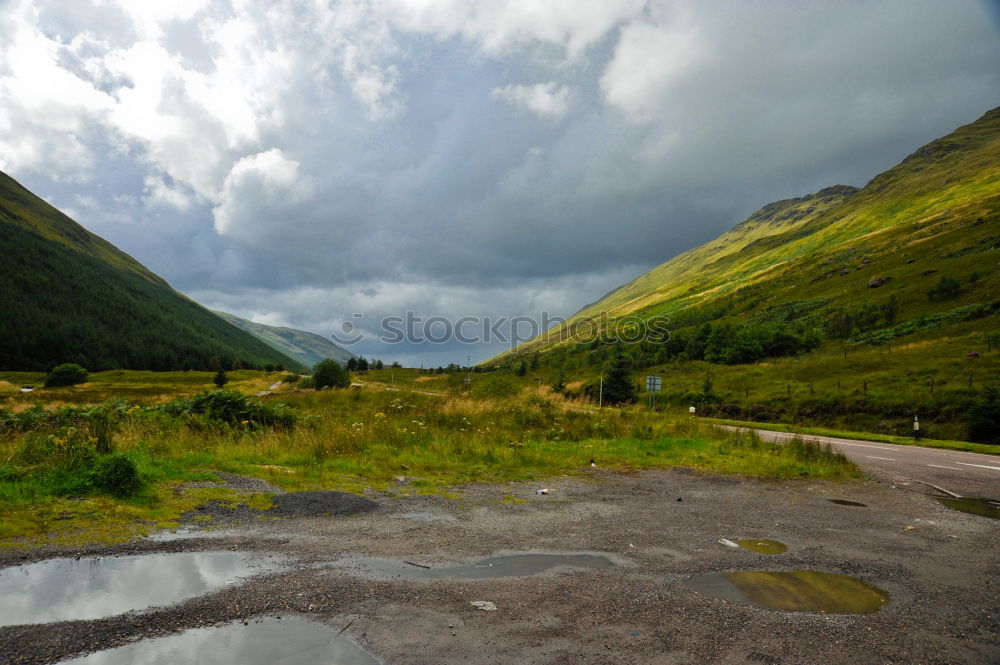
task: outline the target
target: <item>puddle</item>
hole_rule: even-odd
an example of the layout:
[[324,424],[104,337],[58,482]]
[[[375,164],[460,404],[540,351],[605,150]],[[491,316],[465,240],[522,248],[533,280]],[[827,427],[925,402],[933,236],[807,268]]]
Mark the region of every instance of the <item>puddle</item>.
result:
[[320,624],[296,618],[281,619],[269,619],[244,625],[240,622],[219,627],[192,629],[178,635],[145,640],[71,660],[64,661],[62,665],[152,665],[163,663],[211,663],[215,665],[313,665],[319,663],[334,663],[338,665],[380,665],[379,661],[344,635],[337,636],[337,631]]
[[477,580],[539,575],[563,568],[607,570],[618,565],[604,556],[588,554],[520,554],[493,557],[471,564],[453,566],[427,567],[420,560],[402,561],[373,558],[356,558],[334,565],[338,567],[359,567],[363,573],[374,576],[413,579],[432,579]]
[[938,497],[937,500],[946,506],[952,509],[972,514],[996,519],[1000,519],[1000,500],[979,498],[962,498]]
[[182,526],[172,530],[169,529],[156,532],[145,537],[144,540],[155,542],[168,542],[187,539],[218,538],[232,536],[234,532],[230,531],[214,530],[208,530],[201,528],[186,526]]
[[118,557],[70,559],[55,559],[37,563],[0,569],[0,626],[99,618],[154,606],[171,605],[223,586],[238,579],[277,568],[276,562],[262,562],[249,554],[228,552],[198,552]]
[[736,541],[738,545],[744,548],[760,554],[771,555],[776,555],[786,552],[788,548],[785,544],[775,540],[763,539],[743,539]]
[[686,582],[688,586],[699,593],[767,608],[790,611],[844,614],[868,614],[877,612],[890,599],[887,593],[858,579],[843,575],[813,571],[801,570],[790,572],[748,571],[702,575],[691,578]]
[[827,500],[838,505],[848,506],[863,507],[867,507],[867,504],[859,502],[849,500],[841,499],[829,499]]
[[390,516],[395,519],[401,519],[424,522],[431,523],[453,523],[458,521],[458,518],[453,515],[428,512],[409,512]]

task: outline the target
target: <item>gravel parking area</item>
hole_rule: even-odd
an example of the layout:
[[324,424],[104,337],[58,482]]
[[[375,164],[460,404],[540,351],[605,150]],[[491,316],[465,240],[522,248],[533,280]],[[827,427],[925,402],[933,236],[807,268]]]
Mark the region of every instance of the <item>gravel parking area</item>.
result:
[[[280,515],[263,520],[250,511],[217,536],[59,551],[2,553],[0,563],[8,565],[60,555],[232,550],[284,556],[290,566],[173,606],[95,620],[0,628],[0,663],[45,663],[141,639],[229,621],[296,616],[327,624],[335,631],[349,624],[346,634],[387,665],[471,663],[620,663],[624,664],[809,663],[1000,663],[1000,522],[948,509],[917,489],[870,481],[842,485],[807,481],[772,483],[700,475],[680,470],[614,476],[596,471],[588,477],[554,478],[543,483],[470,486],[460,500],[372,496],[378,507],[357,500],[358,511],[315,510],[315,516]],[[853,576],[889,594],[889,600],[877,613],[856,615],[780,611],[700,594],[685,581],[704,572],[809,570]],[[421,567],[453,567],[497,555],[529,552],[605,554],[619,565],[609,569],[555,569],[539,576],[473,580],[372,578],[332,564],[353,557],[378,557]],[[789,546],[783,554],[766,555],[719,543],[746,538],[771,538]],[[496,611],[480,610],[472,601],[493,602]],[[847,499],[865,506],[838,505],[829,499]]]

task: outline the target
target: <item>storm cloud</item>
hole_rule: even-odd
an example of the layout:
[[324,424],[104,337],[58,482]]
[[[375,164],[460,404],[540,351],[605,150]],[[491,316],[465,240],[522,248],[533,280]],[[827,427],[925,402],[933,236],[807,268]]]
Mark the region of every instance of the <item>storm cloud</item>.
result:
[[411,311],[422,317],[566,315],[628,279],[726,230],[763,204],[837,184],[861,185],[920,145],[1000,104],[1000,42],[993,3],[904,0],[800,3],[538,0],[189,0],[167,3],[96,0],[8,0],[0,4],[0,168],[206,305],[260,321],[328,334],[351,320],[367,335],[352,351],[419,365],[481,360],[502,346],[379,345],[379,320]]

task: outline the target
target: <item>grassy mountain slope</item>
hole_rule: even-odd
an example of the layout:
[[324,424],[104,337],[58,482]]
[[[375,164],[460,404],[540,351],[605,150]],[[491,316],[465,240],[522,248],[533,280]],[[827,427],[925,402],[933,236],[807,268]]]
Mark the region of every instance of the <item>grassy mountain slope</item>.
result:
[[[1000,111],[994,108],[976,121],[924,146],[862,188],[832,187],[805,197],[769,204],[721,237],[666,262],[581,310],[565,325],[487,363],[510,368],[532,360],[530,375],[554,383],[562,376],[572,393],[595,381],[609,361],[610,347],[588,334],[568,335],[571,326],[587,319],[602,321],[605,343],[624,317],[669,317],[669,340],[626,345],[638,384],[647,373],[664,377],[660,403],[681,408],[702,402],[701,412],[760,421],[806,423],[901,435],[911,432],[912,416],[919,413],[931,436],[957,439],[965,436],[965,416],[987,386],[1000,383]],[[713,337],[722,351],[752,349],[755,336],[775,333],[779,338],[799,340],[780,353],[725,354],[709,353]]]
[[245,367],[276,363],[295,368],[299,364],[250,335],[219,319],[216,315],[168,287],[164,281],[107,242],[97,238],[4,175],[0,192],[0,312],[0,370],[42,371],[58,362],[76,362],[93,371],[112,369],[207,369],[213,355],[228,369],[238,359]]
[[[966,280],[974,271],[982,278],[974,288],[968,288],[946,308],[1000,297],[996,272],[1000,236],[1000,109],[994,109],[973,123],[919,149],[895,167],[875,177],[861,190],[841,186],[828,188],[810,196],[770,204],[719,238],[670,260],[584,308],[570,320],[606,313],[612,318],[635,314],[645,318],[654,314],[670,316],[676,328],[725,317],[740,321],[761,320],[793,311],[797,322],[807,312],[809,322],[820,327],[833,310],[884,301],[892,293],[900,299],[901,315],[911,318],[941,311],[942,303],[929,301],[925,293],[944,275]],[[518,348],[519,353],[550,348],[554,342],[535,339]],[[889,278],[883,287],[867,288],[873,277]]]
[[113,266],[135,273],[156,284],[169,288],[168,284],[133,258],[102,238],[90,232],[66,215],[29,191],[8,175],[0,172],[0,219],[32,231],[43,237],[99,259]]
[[343,365],[354,355],[321,336],[308,332],[285,327],[273,327],[247,320],[225,312],[215,311],[213,312],[233,325],[247,332],[275,349],[296,360],[306,367],[312,367],[323,359],[332,359]]

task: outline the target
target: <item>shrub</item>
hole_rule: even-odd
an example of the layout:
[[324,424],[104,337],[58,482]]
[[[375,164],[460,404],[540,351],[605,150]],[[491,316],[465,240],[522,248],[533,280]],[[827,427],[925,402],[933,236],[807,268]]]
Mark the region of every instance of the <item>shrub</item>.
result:
[[53,387],[74,385],[86,382],[88,377],[88,371],[79,365],[71,363],[64,363],[53,368],[46,377],[44,383],[45,387]]
[[119,498],[127,498],[135,495],[142,489],[143,483],[135,463],[130,458],[123,454],[113,454],[97,459],[90,471],[90,480],[94,490]]
[[230,381],[223,369],[219,369],[216,374],[213,380],[214,384],[220,389],[221,389]]
[[501,398],[513,396],[520,392],[520,388],[514,381],[507,377],[500,375],[495,375],[483,381],[475,383],[471,392],[474,396],[481,397]]
[[177,417],[187,417],[191,423],[222,424],[253,429],[265,427],[291,430],[294,426],[296,418],[290,407],[283,404],[264,404],[237,391],[218,390],[198,395],[190,399],[176,400],[160,407],[162,411]]
[[959,281],[950,277],[942,276],[936,286],[926,292],[928,299],[935,301],[951,299],[958,296],[961,291],[961,285]]
[[314,388],[317,390],[327,387],[340,388],[347,388],[350,384],[350,377],[348,373],[342,366],[332,359],[325,359],[316,364],[313,371],[313,376]]
[[282,378],[282,383],[289,384],[296,384],[300,379],[300,375],[292,373],[294,374],[289,374]]
[[606,374],[603,389],[603,402],[608,405],[630,403],[635,400],[635,389],[631,379],[631,361],[621,350],[621,346],[616,346],[616,351],[612,362]]
[[1000,388],[993,386],[988,386],[983,392],[982,396],[973,405],[969,411],[966,419],[967,437],[969,441],[992,444],[1000,444]]

